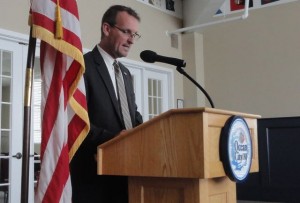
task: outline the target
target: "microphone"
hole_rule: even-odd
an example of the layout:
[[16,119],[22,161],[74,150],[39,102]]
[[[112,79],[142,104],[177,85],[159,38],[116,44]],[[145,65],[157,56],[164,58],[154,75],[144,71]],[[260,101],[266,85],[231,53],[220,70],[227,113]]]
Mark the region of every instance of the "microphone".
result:
[[201,85],[197,82],[181,68],[186,66],[186,62],[183,60],[175,58],[163,56],[159,55],[152,51],[148,50],[145,50],[140,53],[140,55],[141,59],[145,62],[152,63],[157,62],[161,62],[177,66],[176,70],[180,73],[187,77],[190,81],[194,83],[204,94],[207,98],[212,108],[214,108],[214,104],[209,95]]
[[169,64],[173,65],[177,67],[184,67],[186,66],[186,62],[183,60],[175,58],[163,56],[159,55],[152,51],[148,50],[145,50],[140,53],[140,55],[141,59],[145,62],[152,63],[156,62],[160,62]]

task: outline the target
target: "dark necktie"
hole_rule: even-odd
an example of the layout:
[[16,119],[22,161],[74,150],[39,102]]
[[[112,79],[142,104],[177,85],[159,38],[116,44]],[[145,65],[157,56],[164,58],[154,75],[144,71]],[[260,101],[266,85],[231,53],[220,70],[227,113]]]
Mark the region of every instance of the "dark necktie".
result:
[[131,129],[132,127],[131,117],[130,117],[128,105],[124,82],[122,77],[122,73],[119,66],[117,61],[114,61],[113,66],[114,66],[116,81],[117,85],[117,89],[119,98],[120,106],[121,104],[121,109],[125,125],[126,129]]

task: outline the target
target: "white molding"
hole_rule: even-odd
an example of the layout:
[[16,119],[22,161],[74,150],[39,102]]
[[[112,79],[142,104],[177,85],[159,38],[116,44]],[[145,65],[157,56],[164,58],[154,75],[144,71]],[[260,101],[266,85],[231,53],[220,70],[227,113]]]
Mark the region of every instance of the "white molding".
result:
[[0,27],[0,39],[2,39],[15,42],[19,42],[23,43],[28,44],[29,39],[29,35],[27,35],[23,34],[8,30],[2,29]]

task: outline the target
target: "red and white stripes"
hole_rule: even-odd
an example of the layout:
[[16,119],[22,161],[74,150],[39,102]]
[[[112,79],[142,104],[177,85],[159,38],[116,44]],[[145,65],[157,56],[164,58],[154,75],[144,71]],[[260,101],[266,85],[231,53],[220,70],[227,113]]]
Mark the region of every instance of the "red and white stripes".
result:
[[76,151],[88,133],[89,125],[85,95],[85,89],[82,75],[84,71],[84,64],[82,52],[82,47],[80,39],[80,31],[76,1],[74,0],[60,0],[59,3],[63,27],[63,39],[55,39],[55,12],[58,2],[49,0],[32,0],[31,10],[33,26],[33,36],[41,39],[41,51],[42,93],[42,132],[41,155],[41,170],[35,197],[35,203],[44,202],[54,203],[63,202],[68,203],[72,202],[71,182],[69,170],[69,164]]

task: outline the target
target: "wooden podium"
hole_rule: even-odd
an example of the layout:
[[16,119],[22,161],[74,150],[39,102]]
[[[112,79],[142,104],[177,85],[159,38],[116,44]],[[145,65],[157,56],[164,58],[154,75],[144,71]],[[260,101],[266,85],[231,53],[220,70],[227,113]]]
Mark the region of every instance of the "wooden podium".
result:
[[129,203],[222,203],[236,203],[236,185],[225,174],[222,163],[219,156],[219,143],[221,130],[228,118],[233,115],[238,115],[244,117],[250,129],[252,139],[253,151],[253,157],[250,172],[258,172],[257,125],[257,119],[261,116],[236,112],[207,108],[193,108],[189,109],[172,109],[117,137],[99,146],[97,158],[98,164],[98,174],[129,176]]

